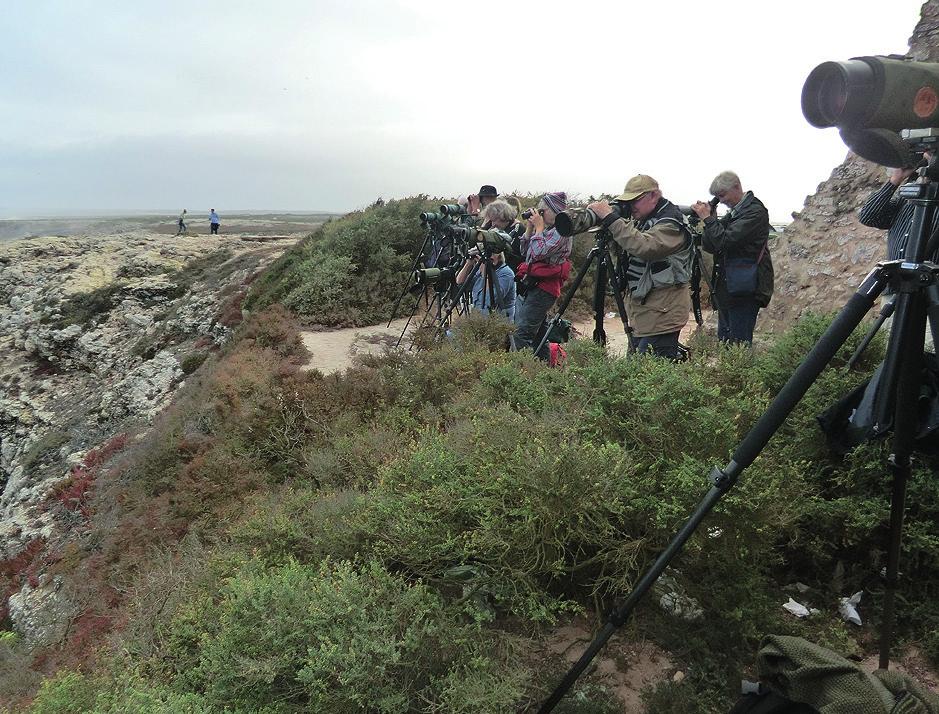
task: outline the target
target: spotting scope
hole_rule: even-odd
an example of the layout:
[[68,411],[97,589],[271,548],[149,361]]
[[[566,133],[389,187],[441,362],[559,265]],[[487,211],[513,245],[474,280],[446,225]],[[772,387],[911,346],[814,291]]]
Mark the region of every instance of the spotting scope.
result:
[[810,73],[803,87],[801,101],[803,114],[810,124],[818,128],[838,127],[844,141],[851,149],[864,158],[891,167],[915,165],[920,160],[910,140],[900,135],[904,130],[939,128],[939,63],[912,61],[899,56],[866,56],[840,62],[831,61],[820,64]]

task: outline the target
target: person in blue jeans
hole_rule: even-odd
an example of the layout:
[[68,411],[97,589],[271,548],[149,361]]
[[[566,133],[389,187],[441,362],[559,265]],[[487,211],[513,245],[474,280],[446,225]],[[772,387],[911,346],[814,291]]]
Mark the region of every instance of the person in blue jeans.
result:
[[[719,219],[713,214],[709,204],[699,201],[691,207],[703,221],[702,248],[714,255],[713,289],[712,300],[718,311],[718,337],[722,342],[752,345],[753,331],[759,310],[769,304],[773,292],[774,272],[768,245],[770,226],[768,211],[762,202],[750,191],[743,191],[739,177],[734,172],[726,171],[714,178],[709,192],[730,210]],[[747,280],[730,280],[728,271],[739,271]]]
[[178,229],[176,236],[179,236],[187,231],[187,226],[185,222],[187,211],[186,209],[183,209],[177,220]]
[[211,234],[217,235],[219,230],[220,222],[220,218],[213,207],[210,211],[210,224]]
[[[482,267],[482,256],[477,251],[467,259],[455,280],[457,285],[464,285],[468,280],[472,280],[471,292],[473,309],[487,315],[493,308],[493,298],[500,300],[502,306],[500,312],[510,320],[514,319],[516,307],[516,295],[515,274],[506,263],[504,252],[492,253],[490,270],[483,272]],[[483,225],[504,232],[515,220],[516,210],[506,202],[497,200],[486,206],[482,213]],[[491,291],[487,280],[491,275],[496,280]],[[505,235],[506,244],[511,239]]]
[[[463,285],[468,280],[472,280],[471,292],[473,309],[482,314],[489,314],[501,301],[501,308],[499,312],[510,320],[514,319],[516,307],[516,295],[515,274],[507,264],[503,253],[491,253],[491,267],[484,276],[483,265],[483,257],[477,253],[468,257],[464,265],[456,278],[457,285]],[[489,280],[494,280],[492,290],[489,285]]]

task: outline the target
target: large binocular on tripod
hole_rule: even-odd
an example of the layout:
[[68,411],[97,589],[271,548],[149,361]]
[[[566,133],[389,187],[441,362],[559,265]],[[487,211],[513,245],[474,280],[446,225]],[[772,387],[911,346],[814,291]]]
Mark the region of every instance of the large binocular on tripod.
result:
[[934,133],[915,130],[939,129],[939,63],[919,62],[895,56],[867,56],[839,62],[831,61],[820,64],[810,73],[803,87],[801,101],[803,114],[810,124],[819,128],[838,127],[843,140],[859,156],[891,168],[913,166],[920,162],[922,151],[929,150],[937,139],[929,139]]

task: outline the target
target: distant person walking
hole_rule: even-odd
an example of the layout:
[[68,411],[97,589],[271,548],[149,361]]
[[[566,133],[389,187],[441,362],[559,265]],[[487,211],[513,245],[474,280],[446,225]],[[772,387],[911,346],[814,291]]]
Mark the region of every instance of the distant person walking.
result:
[[182,213],[178,216],[178,230],[176,235],[178,236],[187,231],[185,220],[187,214],[187,210],[183,209]]
[[219,230],[220,222],[220,218],[213,207],[210,211],[210,220],[211,234],[217,235]]

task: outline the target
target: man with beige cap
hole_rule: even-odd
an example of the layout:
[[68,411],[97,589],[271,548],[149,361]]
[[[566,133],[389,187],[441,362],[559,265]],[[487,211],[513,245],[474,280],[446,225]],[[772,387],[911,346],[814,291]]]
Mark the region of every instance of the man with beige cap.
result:
[[648,353],[675,360],[682,358],[678,340],[680,332],[687,322],[691,307],[690,281],[692,254],[691,238],[680,210],[663,196],[656,180],[646,175],[638,175],[629,179],[622,194],[615,201],[628,203],[632,218],[617,217],[607,201],[599,201],[589,205],[625,253],[624,298],[627,315],[632,332],[629,337],[631,352]]

